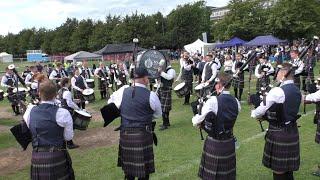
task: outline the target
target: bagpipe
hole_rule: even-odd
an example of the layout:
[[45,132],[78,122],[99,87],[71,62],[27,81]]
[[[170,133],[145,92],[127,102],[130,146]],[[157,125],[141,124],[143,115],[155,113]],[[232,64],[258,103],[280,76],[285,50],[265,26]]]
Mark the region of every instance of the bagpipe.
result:
[[[198,114],[201,115],[202,108],[204,104],[210,97],[211,96],[217,96],[218,94],[218,92],[217,91],[213,91],[210,95],[208,95],[205,93],[199,93],[203,95],[199,97],[197,101],[191,103],[191,107],[194,114],[194,115]],[[255,51],[251,51],[250,53],[251,55],[246,62],[242,63],[240,67],[239,65],[238,71],[234,74],[234,77],[238,76],[238,74],[242,73],[248,64],[253,60],[254,60],[257,52]],[[204,122],[203,120],[200,124],[200,132],[201,140],[204,140],[202,130],[204,126]],[[230,80],[223,86],[226,86],[232,83],[233,79],[231,77]],[[212,113],[208,113],[205,118],[206,119],[210,119],[212,120],[210,116],[212,115]],[[212,87],[215,87],[215,83],[214,86]],[[217,81],[214,82],[217,83]]]

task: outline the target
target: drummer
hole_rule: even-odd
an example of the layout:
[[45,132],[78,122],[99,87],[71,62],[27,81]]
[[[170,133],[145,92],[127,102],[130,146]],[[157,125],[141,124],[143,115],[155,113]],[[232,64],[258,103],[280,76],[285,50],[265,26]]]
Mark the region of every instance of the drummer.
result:
[[79,106],[83,109],[85,109],[85,102],[84,98],[82,94],[83,90],[88,89],[88,87],[84,77],[80,74],[80,72],[79,68],[75,68],[73,72],[74,75],[71,79],[71,86],[73,90],[74,94],[74,99],[79,99],[80,101],[78,105]]
[[79,71],[80,71],[80,74],[86,79],[91,79],[91,77],[93,77],[92,71],[91,70],[88,66],[88,62],[87,60],[83,60],[82,65],[82,66]]
[[67,77],[67,73],[66,72],[63,68],[61,63],[59,62],[56,63],[56,68],[52,70],[52,71],[49,76],[49,79],[55,81],[56,83],[57,84],[58,84],[61,78]]
[[116,81],[117,86],[116,86],[118,90],[121,86],[129,84],[127,82],[127,77],[129,77],[129,74],[127,69],[124,63],[120,62],[118,62],[118,66],[117,66],[118,68],[116,70],[116,74],[115,74],[117,79],[117,83]]
[[209,85],[213,85],[215,79],[217,75],[218,69],[218,64],[213,59],[213,55],[211,54],[207,54],[205,58],[206,63],[203,70],[202,76],[201,80],[202,79],[201,83],[205,83]]
[[7,88],[8,98],[11,103],[11,106],[13,111],[15,115],[19,115],[20,114],[19,109],[18,105],[17,107],[17,103],[13,98],[13,89],[16,87],[17,83],[17,78],[13,71],[14,67],[13,65],[9,65],[6,69],[6,74],[2,77],[1,82],[1,87]]
[[30,87],[33,81],[35,75],[38,71],[36,67],[34,66],[30,66],[30,68],[31,72],[27,74],[27,76],[25,78],[25,84]]
[[99,67],[95,69],[94,75],[98,78],[100,94],[101,95],[101,99],[105,99],[107,98],[107,94],[108,82],[110,72],[108,67],[103,64],[105,63],[101,62],[99,63]]
[[192,88],[193,76],[192,69],[194,66],[193,60],[189,57],[189,53],[188,52],[184,52],[181,56],[182,57],[180,60],[180,72],[178,77],[177,80],[181,79],[180,78],[185,82],[187,87],[188,87],[188,91],[185,96],[184,106],[185,105],[189,105],[191,93],[192,93]]
[[[74,110],[80,110],[80,109],[77,105],[73,100],[72,98],[72,94],[69,90],[70,86],[71,86],[69,78],[62,78],[60,82],[61,87],[62,87],[58,92],[58,98],[61,102],[61,107],[67,109],[70,113],[72,116]],[[79,147],[79,145],[74,144],[72,140],[68,140],[70,141],[67,141],[67,147],[70,149],[74,149]]]

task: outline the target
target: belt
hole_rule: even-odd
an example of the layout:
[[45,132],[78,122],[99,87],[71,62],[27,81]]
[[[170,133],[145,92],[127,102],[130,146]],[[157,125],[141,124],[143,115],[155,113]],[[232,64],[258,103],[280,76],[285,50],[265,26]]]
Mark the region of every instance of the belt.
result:
[[47,146],[49,147],[35,147],[33,148],[33,152],[54,152],[65,151],[67,150],[66,147],[58,147],[52,146],[54,147]]
[[152,127],[149,125],[148,125],[144,127],[127,127],[121,128],[122,131],[129,132],[138,132],[136,131],[142,132],[146,132],[153,133]]
[[214,139],[219,140],[226,140],[231,138],[235,138],[234,137],[232,133],[222,133],[220,134],[208,135]]

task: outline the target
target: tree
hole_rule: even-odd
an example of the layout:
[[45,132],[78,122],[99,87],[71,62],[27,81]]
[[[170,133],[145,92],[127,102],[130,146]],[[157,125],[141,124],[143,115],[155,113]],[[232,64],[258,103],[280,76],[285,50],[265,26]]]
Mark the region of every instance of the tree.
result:
[[79,22],[78,26],[72,34],[71,38],[70,39],[70,48],[71,52],[76,52],[82,50],[87,51],[90,49],[88,48],[89,36],[91,35],[93,28],[93,21],[90,19],[86,19],[88,20],[83,20]]

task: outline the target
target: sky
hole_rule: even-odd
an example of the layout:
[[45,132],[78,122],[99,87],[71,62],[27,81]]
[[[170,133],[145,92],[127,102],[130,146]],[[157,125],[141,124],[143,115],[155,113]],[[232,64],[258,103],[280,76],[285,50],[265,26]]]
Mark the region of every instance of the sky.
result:
[[[0,35],[5,35],[9,32],[17,34],[16,33],[25,28],[30,28],[34,27],[39,28],[44,27],[49,29],[53,29],[61,25],[68,17],[72,18],[76,18],[79,20],[89,18],[96,20],[103,20],[107,14],[124,16],[133,12],[138,11],[138,13],[151,14],[159,11],[166,15],[178,5],[184,4],[190,2],[194,2],[194,0],[0,0]],[[207,0],[207,5],[218,7],[227,5],[228,0]]]

